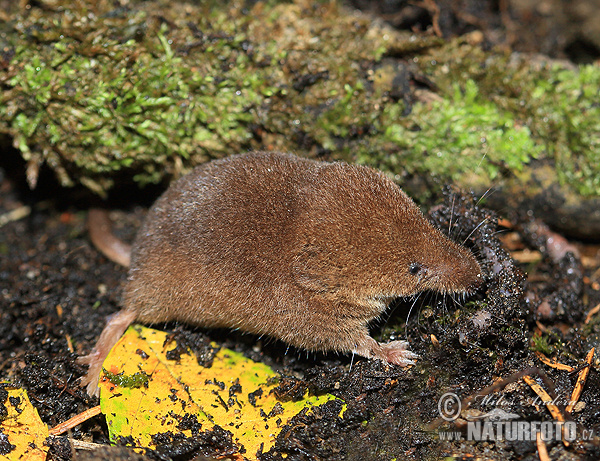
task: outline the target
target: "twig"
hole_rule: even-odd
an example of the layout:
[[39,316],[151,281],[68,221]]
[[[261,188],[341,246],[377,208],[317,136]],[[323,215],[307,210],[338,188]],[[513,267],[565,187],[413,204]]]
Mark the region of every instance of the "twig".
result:
[[541,436],[541,432],[537,432],[536,435],[536,443],[538,451],[538,453],[540,461],[550,461],[550,458],[547,449],[547,447]]
[[594,315],[600,311],[600,303],[597,305],[589,311],[584,322],[586,324],[588,324],[593,316]]
[[28,206],[21,206],[4,214],[0,215],[0,227],[2,227],[10,222],[15,221],[22,219],[27,216],[31,213],[31,208]]
[[[479,392],[463,399],[461,402],[461,408],[465,409],[469,407],[473,401],[479,398],[490,394],[498,390],[502,389],[509,384],[515,382],[524,377],[530,375],[537,375],[542,379],[549,390],[552,398],[556,400],[556,396],[555,389],[553,384],[544,372],[536,367],[532,367],[516,373],[485,388]],[[435,430],[446,421],[440,416],[429,425],[429,430]]]
[[49,430],[49,435],[59,435],[64,433],[93,417],[101,413],[101,409],[99,405],[85,411],[54,427]]
[[583,391],[584,386],[588,376],[595,350],[593,347],[588,353],[586,357],[587,366],[584,367],[580,372],[569,402],[566,409],[566,413],[572,413],[574,407],[578,401]]

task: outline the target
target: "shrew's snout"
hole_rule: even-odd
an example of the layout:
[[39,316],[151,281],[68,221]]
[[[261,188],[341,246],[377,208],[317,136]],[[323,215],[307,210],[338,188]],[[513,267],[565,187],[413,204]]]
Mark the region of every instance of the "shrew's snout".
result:
[[480,271],[466,288],[465,292],[468,294],[472,294],[474,293],[482,286],[483,282],[483,277]]
[[446,293],[462,293],[471,294],[477,291],[483,283],[483,278],[480,265],[470,251],[462,247],[452,245],[446,253],[439,252],[434,259],[428,266],[428,279],[426,283],[427,288]]

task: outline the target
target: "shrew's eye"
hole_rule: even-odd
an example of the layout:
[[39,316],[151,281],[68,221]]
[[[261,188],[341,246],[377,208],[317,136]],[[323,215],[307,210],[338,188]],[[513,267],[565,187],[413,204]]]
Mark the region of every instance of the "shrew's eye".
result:
[[417,263],[411,263],[409,266],[409,273],[412,275],[416,275],[420,272],[421,268],[421,265]]

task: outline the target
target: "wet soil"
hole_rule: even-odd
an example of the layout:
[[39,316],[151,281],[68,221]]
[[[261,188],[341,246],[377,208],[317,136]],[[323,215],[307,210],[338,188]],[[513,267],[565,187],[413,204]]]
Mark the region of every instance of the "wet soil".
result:
[[[415,302],[408,300],[395,302],[388,317],[373,328],[379,340],[408,338],[420,358],[416,367],[405,369],[377,362],[341,356],[288,351],[285,345],[225,331],[198,330],[184,325],[157,325],[175,332],[175,339],[193,349],[209,338],[271,365],[283,374],[281,396],[288,399],[295,389],[309,389],[314,393],[332,392],[347,404],[343,419],[339,417],[341,402],[332,401],[312,413],[299,413],[282,431],[273,449],[258,458],[265,460],[294,459],[432,459],[459,453],[499,459],[526,459],[537,454],[535,442],[443,442],[439,431],[460,431],[465,419],[439,426],[438,401],[448,391],[465,400],[498,380],[536,366],[552,385],[547,390],[557,396],[569,396],[577,375],[543,366],[533,352],[540,351],[576,368],[584,366],[584,357],[591,347],[600,345],[600,315],[585,318],[590,308],[600,303],[600,247],[587,244],[556,248],[556,235],[526,213],[501,217],[475,204],[474,197],[460,195],[447,188],[430,212],[430,218],[456,240],[469,246],[481,262],[486,281],[476,295],[465,300],[426,293]],[[6,169],[0,176],[0,216],[28,205],[30,214],[5,224],[0,231],[0,372],[3,378],[26,389],[44,422],[51,427],[98,403],[77,385],[86,368],[74,363],[77,355],[89,352],[103,327],[106,317],[120,309],[120,289],[127,271],[108,261],[91,246],[85,230],[85,192],[59,190],[43,184],[33,195]],[[528,420],[552,421],[544,406],[531,403],[536,396],[522,380],[514,380],[489,399],[476,400],[468,410],[481,417],[498,408]],[[162,434],[157,451],[145,454],[150,459],[191,459],[197,455],[224,456],[236,452],[226,431],[182,441]],[[570,416],[581,429],[600,431],[600,377],[593,363],[579,410]],[[118,234],[130,241],[144,216],[143,205],[112,213]],[[76,427],[67,437],[105,445],[109,438],[101,416]],[[571,459],[592,459],[600,454],[598,438],[566,447],[558,441],[549,448]],[[51,459],[71,459],[72,454],[65,436],[52,441]],[[117,459],[123,452],[106,450],[97,456]],[[503,405],[495,405],[502,395]]]

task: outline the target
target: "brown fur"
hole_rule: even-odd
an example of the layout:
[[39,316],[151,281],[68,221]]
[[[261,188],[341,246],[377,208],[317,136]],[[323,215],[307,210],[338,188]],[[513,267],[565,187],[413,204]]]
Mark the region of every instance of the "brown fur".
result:
[[[201,166],[174,183],[152,207],[134,243],[128,280],[124,292],[125,318],[151,323],[175,320],[207,327],[227,327],[278,338],[289,344],[310,350],[329,350],[354,353],[403,365],[411,363],[415,355],[406,350],[407,343],[399,341],[380,345],[368,335],[367,323],[383,313],[391,299],[428,290],[443,292],[468,292],[477,286],[481,277],[478,263],[469,251],[449,240],[426,220],[414,202],[396,185],[381,173],[366,167],[313,161],[286,154],[259,152],[231,157]],[[88,388],[95,392],[97,376],[86,377]],[[100,359],[96,353],[83,360],[91,364]],[[123,328],[109,324],[102,336],[113,338],[105,331]],[[108,345],[101,339],[95,349],[105,351]]]

